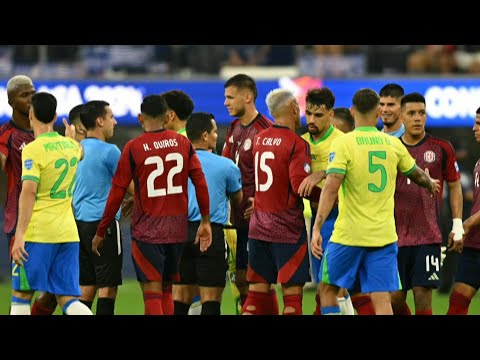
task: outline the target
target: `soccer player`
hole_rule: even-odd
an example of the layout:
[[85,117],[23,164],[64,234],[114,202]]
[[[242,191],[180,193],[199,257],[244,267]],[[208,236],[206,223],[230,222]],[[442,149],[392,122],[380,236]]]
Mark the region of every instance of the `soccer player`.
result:
[[210,201],[210,217],[212,229],[212,244],[206,252],[202,253],[199,248],[198,244],[194,244],[195,236],[200,220],[200,213],[195,196],[195,188],[190,180],[188,184],[189,204],[189,236],[180,263],[180,280],[174,284],[175,315],[187,315],[193,298],[194,286],[199,285],[202,306],[201,315],[220,315],[220,306],[222,293],[226,283],[225,277],[227,266],[225,236],[223,229],[228,220],[229,210],[228,204],[230,199],[233,205],[238,205],[242,199],[242,189],[240,169],[230,160],[212,153],[217,143],[217,127],[213,114],[200,112],[191,114],[187,120],[186,131],[200,161],[208,185]]
[[96,311],[96,315],[114,315],[115,301],[117,293],[117,287],[122,284],[122,266],[123,260],[122,239],[118,221],[120,217],[120,210],[117,214],[107,230],[106,245],[100,257],[92,253],[92,241],[103,213],[110,188],[112,179],[117,167],[120,156],[120,151],[116,145],[107,143],[114,133],[114,128],[117,123],[109,103],[98,100],[94,100],[82,105],[80,116],[82,125],[86,131],[86,137],[81,143],[84,149],[85,158],[78,166],[73,202],[74,213],[80,239],[80,283],[82,294],[79,300],[90,308],[98,291],[98,295]]
[[[290,91],[283,89],[275,89],[268,94],[266,100],[269,110],[275,121],[275,125],[255,135],[253,146],[255,189],[254,207],[250,222],[249,239],[249,262],[247,276],[249,284],[248,296],[242,308],[242,314],[253,315],[276,315],[277,311],[271,299],[271,284],[281,283],[284,303],[283,315],[302,315],[303,284],[310,280],[306,227],[303,215],[303,202],[298,192],[301,183],[311,172],[311,159],[309,144],[294,132],[300,125],[300,110],[296,98]],[[312,197],[318,197],[320,190],[314,186]]]
[[131,218],[132,255],[137,277],[143,293],[146,315],[163,315],[162,300],[162,283],[178,280],[178,266],[188,233],[188,178],[190,177],[195,187],[201,215],[200,224],[197,231],[195,242],[200,241],[200,252],[206,251],[210,245],[212,240],[209,212],[209,193],[201,165],[190,141],[185,137],[173,131],[164,129],[165,120],[168,115],[168,107],[164,99],[159,95],[151,95],[144,98],[138,118],[145,132],[126,144],[113,179],[105,210],[92,243],[92,251],[100,256],[103,246],[105,235],[113,220],[121,204],[132,178],[135,184],[134,195],[134,209]]
[[[449,188],[451,209],[453,220],[453,250],[460,251],[462,244],[463,230],[462,221],[463,199],[459,170],[452,145],[448,141],[428,135],[425,130],[427,116],[425,98],[420,93],[411,93],[404,96],[401,101],[402,118],[405,128],[405,132],[400,139],[416,162],[417,166],[423,169],[428,169],[431,176],[440,181],[440,189],[438,195],[433,198],[403,175],[397,177],[395,196],[395,218],[398,237],[398,267],[402,289],[392,293],[392,306],[395,315],[411,315],[410,310],[406,301],[408,291],[412,289],[415,306],[415,315],[432,315],[432,288],[438,288],[441,263],[441,252],[442,236],[438,216],[441,211],[443,185],[445,180]],[[412,208],[421,210],[413,216],[411,212]]]
[[[174,131],[186,137],[186,123],[187,119],[194,110],[194,103],[191,97],[186,93],[180,90],[170,90],[160,94],[166,102],[170,110],[166,118],[164,128]],[[163,282],[163,291],[162,304],[164,315],[174,315],[174,299],[179,297],[182,295],[176,294],[177,290],[176,286],[171,284],[167,282]],[[201,306],[200,295],[198,287],[192,287],[191,289],[193,293],[193,301],[190,301],[191,305],[189,312],[192,315],[200,315],[201,311]]]
[[353,117],[349,109],[345,107],[339,107],[333,109],[334,116],[331,120],[332,125],[344,133],[348,133],[354,130],[355,126]]
[[[480,195],[480,160],[478,160],[475,165],[473,172],[474,184],[474,198],[470,217],[463,222],[464,235],[463,246],[455,276],[455,282],[450,297],[447,315],[467,315],[472,298],[477,292],[480,287]],[[480,106],[476,111],[476,116],[474,122],[473,130],[476,142],[480,144]],[[448,240],[450,248],[454,244],[452,233],[451,233]]]
[[4,213],[4,230],[6,234],[10,249],[13,244],[14,236],[17,223],[18,211],[18,199],[22,188],[21,175],[22,171],[21,158],[22,151],[26,145],[34,140],[34,135],[31,129],[29,118],[29,112],[31,104],[31,98],[36,91],[31,79],[24,75],[16,75],[7,82],[7,90],[8,102],[13,110],[11,120],[7,123],[0,127],[0,168],[7,173],[7,192]]
[[[248,257],[249,217],[253,209],[253,199],[255,191],[254,161],[252,151],[254,137],[261,131],[272,126],[272,122],[258,111],[255,105],[257,94],[256,82],[249,76],[245,74],[237,74],[226,81],[224,85],[225,91],[225,104],[230,116],[237,118],[228,126],[225,144],[222,152],[222,156],[229,158],[241,169],[243,200],[239,206],[232,207],[232,222],[236,229],[237,234],[236,267],[235,282],[240,294],[240,302],[243,306],[248,293],[248,284],[246,280]],[[278,305],[275,291],[273,288],[271,294],[272,301]]]
[[[302,137],[309,144],[312,160],[312,174],[306,177],[299,186],[299,192],[300,196],[309,196],[312,188],[316,186],[322,188],[326,180],[324,180],[328,162],[329,151],[332,141],[337,138],[345,134],[334,127],[331,123],[334,114],[333,109],[335,101],[335,97],[332,91],[327,87],[310,89],[306,95],[306,106],[305,113],[308,130]],[[323,246],[325,247],[331,235],[338,212],[336,205],[328,217],[325,225],[322,229],[322,236],[325,240]],[[342,289],[339,300],[343,306],[343,313],[353,315],[353,307],[349,296],[346,289]],[[314,282],[318,285],[319,281],[320,260],[311,255],[311,269]],[[315,218],[318,205],[318,197],[309,203],[310,205],[313,219]],[[318,293],[316,296],[316,307],[314,315],[319,315],[321,306]],[[313,228],[313,221],[311,224]]]
[[12,252],[12,284],[11,315],[29,315],[31,298],[36,290],[55,294],[58,303],[66,315],[92,315],[90,309],[79,301],[78,297],[81,293],[79,283],[79,239],[71,207],[73,190],[78,162],[82,159],[83,154],[81,146],[74,140],[60,135],[52,129],[57,117],[56,112],[57,102],[54,96],[48,93],[42,92],[32,96],[29,118],[36,139],[26,146],[22,153],[22,188],[19,200],[19,209],[18,222]]
[[381,110],[380,114],[383,125],[382,133],[383,132],[398,138],[402,136],[405,131],[405,127],[401,117],[401,100],[404,94],[404,89],[398,84],[391,83],[384,86],[380,91],[380,102]]
[[[318,258],[322,257],[320,294],[323,314],[341,314],[337,298],[340,288],[352,288],[359,273],[362,293],[370,293],[376,314],[393,314],[390,292],[400,288],[397,263],[397,235],[395,230],[394,207],[394,194],[397,169],[418,184],[426,188],[434,195],[438,193],[440,187],[439,181],[431,178],[417,166],[405,147],[398,139],[378,131],[376,127],[380,109],[380,96],[372,89],[361,89],[354,94],[352,110],[356,127],[354,131],[335,140],[332,144],[330,151],[326,182],[322,190],[311,242],[312,253]],[[324,253],[322,249],[322,239],[321,230],[338,197],[339,214],[332,235]]]

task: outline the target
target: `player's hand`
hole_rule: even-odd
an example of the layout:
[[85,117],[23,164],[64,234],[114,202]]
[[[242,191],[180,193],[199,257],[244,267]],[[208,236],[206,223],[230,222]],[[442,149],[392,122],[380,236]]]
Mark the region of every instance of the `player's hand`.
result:
[[128,217],[129,216],[133,213],[134,197],[132,196],[128,198],[123,200],[122,204],[122,208],[121,212],[122,216]]
[[95,235],[92,241],[92,252],[98,256],[100,256],[99,248],[100,249],[103,247],[104,237],[101,237],[97,235]]
[[305,178],[304,179],[300,185],[298,189],[298,194],[302,197],[309,197],[314,187],[325,178],[326,178],[326,171],[322,170],[323,171],[316,171]]
[[250,219],[251,215],[252,217],[254,206],[254,197],[249,197],[247,201],[248,201],[249,205],[245,210],[244,214],[244,218],[246,219]]
[[323,255],[322,244],[323,239],[321,235],[320,230],[316,230],[315,227],[312,232],[311,247],[312,254],[316,257],[316,258],[321,259]]
[[447,255],[446,253],[447,251],[447,247],[445,246],[441,246],[441,266],[443,266],[444,262],[445,259]]
[[76,131],[75,126],[72,124],[68,124],[68,122],[66,118],[62,118],[62,121],[65,127],[65,136],[70,138],[75,139]]
[[24,262],[27,262],[28,254],[24,247],[25,246],[25,242],[23,237],[21,236],[15,236],[15,240],[12,249],[11,253],[13,261],[19,266],[23,266]]
[[210,221],[204,221],[202,220],[197,231],[196,237],[194,243],[196,244],[200,242],[200,250],[201,252],[205,252],[210,246],[212,242],[212,231]]
[[436,195],[440,190],[440,182],[438,179],[434,179],[430,177],[429,171],[427,167],[425,170],[426,175],[430,178],[431,184],[431,185],[428,189],[432,197]]

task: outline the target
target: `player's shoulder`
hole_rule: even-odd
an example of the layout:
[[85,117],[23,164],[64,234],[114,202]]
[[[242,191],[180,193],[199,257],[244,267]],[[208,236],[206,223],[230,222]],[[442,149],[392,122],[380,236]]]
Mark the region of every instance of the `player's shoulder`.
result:
[[427,133],[425,142],[426,141],[432,144],[434,144],[446,149],[453,149],[453,146],[451,142],[445,139],[432,135]]
[[301,138],[308,142],[309,142],[310,138],[310,134],[308,131],[300,135]]
[[266,129],[273,126],[273,122],[265,116],[262,114],[260,112],[254,121],[254,126],[258,129]]
[[346,134],[340,130],[334,127],[332,132],[330,136],[332,137],[332,141],[333,140],[339,137],[345,136]]

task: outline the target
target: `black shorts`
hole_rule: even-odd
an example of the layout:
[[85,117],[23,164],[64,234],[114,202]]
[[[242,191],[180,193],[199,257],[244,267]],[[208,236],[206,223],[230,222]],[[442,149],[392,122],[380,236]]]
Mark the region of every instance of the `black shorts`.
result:
[[180,275],[180,280],[175,284],[188,285],[196,284],[203,287],[225,287],[226,281],[226,271],[228,270],[226,244],[223,225],[212,223],[212,244],[204,253],[200,252],[199,244],[194,244],[195,237],[199,226],[199,222],[189,222],[189,235],[180,263],[179,271]]
[[441,264],[440,259],[441,253],[440,244],[430,244],[426,245],[422,245],[401,247],[398,248],[398,256],[397,254],[399,274],[403,291],[407,291],[415,287],[434,288],[438,288],[440,282],[439,280]]
[[236,269],[247,270],[248,266],[248,243],[249,227],[245,228],[237,228],[237,239],[236,262]]
[[115,220],[108,229],[100,252],[101,256],[92,253],[92,241],[96,233],[99,221],[91,222],[85,222],[77,220],[77,227],[80,239],[80,250],[79,254],[80,274],[80,285],[85,286],[97,286],[98,288],[107,287],[114,287],[122,284],[122,268],[123,260],[122,237],[118,221]]
[[458,282],[466,284],[472,287],[478,291],[480,287],[480,250],[475,248],[464,248],[460,256],[457,271],[455,277],[455,282]]

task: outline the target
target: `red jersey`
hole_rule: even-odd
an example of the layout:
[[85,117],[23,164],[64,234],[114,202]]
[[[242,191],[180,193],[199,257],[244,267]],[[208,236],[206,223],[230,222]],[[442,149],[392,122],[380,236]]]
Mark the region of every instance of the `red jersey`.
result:
[[442,237],[438,222],[441,206],[444,181],[453,182],[460,180],[460,174],[453,147],[448,141],[427,134],[421,142],[413,146],[405,145],[419,167],[424,170],[428,167],[431,177],[440,181],[441,188],[436,198],[432,198],[427,190],[417,185],[400,173],[397,177],[395,199],[395,218],[398,237],[398,246],[414,246],[428,244],[442,244]]
[[242,125],[239,119],[234,120],[227,129],[225,145],[221,155],[234,161],[240,170],[242,178],[242,185],[243,197],[242,201],[238,207],[232,207],[232,223],[238,227],[248,227],[248,221],[244,219],[244,213],[249,204],[247,199],[254,196],[255,192],[254,166],[253,159],[252,150],[254,138],[258,133],[267,128],[271,127],[274,124],[268,119],[259,113],[255,119],[248,125]]
[[15,125],[14,121],[10,121],[0,127],[0,152],[6,156],[6,162],[5,169],[7,176],[7,193],[5,209],[4,231],[8,234],[14,233],[18,216],[18,203],[22,185],[21,181],[22,165],[21,156],[22,150],[26,145],[34,140],[34,135],[32,131],[21,129]]
[[249,238],[271,242],[284,243],[297,243],[305,226],[303,211],[303,200],[298,194],[298,189],[301,183],[311,172],[311,161],[310,148],[307,142],[288,128],[276,125],[261,132],[255,137],[253,148],[255,184],[256,188],[253,214],[250,221]]
[[[480,160],[478,160],[475,165],[473,173],[474,184],[473,193],[473,203],[471,212],[471,216],[480,211]],[[471,228],[469,232],[466,236],[464,240],[464,247],[480,249],[480,224]]]
[[[172,131],[163,129],[158,131],[147,132],[128,142],[123,151],[115,174],[112,180],[112,187],[103,217],[97,231],[98,235],[103,236],[120,205],[126,190],[133,178],[135,189],[134,208],[131,220],[131,235],[135,240],[153,244],[176,243],[186,241],[188,230],[188,178],[190,177],[196,188],[197,198],[202,215],[209,215],[209,199],[208,190],[200,162],[190,141],[184,136]],[[119,197],[114,193],[119,188],[124,190]]]

